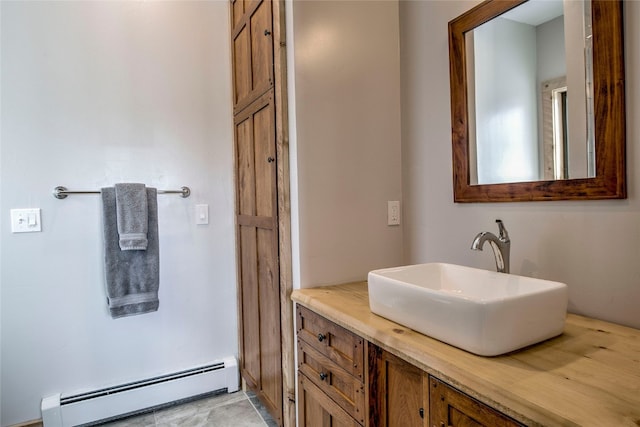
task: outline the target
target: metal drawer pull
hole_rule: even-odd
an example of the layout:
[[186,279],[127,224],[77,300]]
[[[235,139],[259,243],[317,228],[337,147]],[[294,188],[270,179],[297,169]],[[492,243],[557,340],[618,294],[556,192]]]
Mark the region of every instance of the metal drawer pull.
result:
[[325,335],[321,333],[319,333],[318,336],[318,341],[322,342],[322,341],[326,340],[326,335]]
[[323,381],[329,376],[326,373],[322,372],[319,375],[321,381]]

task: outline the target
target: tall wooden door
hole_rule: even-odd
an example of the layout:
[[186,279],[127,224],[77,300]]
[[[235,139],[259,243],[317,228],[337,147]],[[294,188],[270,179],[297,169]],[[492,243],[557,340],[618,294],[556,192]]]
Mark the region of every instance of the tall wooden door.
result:
[[237,222],[240,284],[241,370],[248,387],[256,392],[278,423],[282,425],[282,406],[283,402],[280,307],[280,288],[278,254],[278,235],[275,132],[274,123],[274,102],[273,91],[269,91],[236,116],[235,123],[237,186]]
[[231,33],[233,60],[233,104],[235,131],[235,149],[236,205],[240,361],[241,373],[246,385],[255,392],[281,426],[290,427],[295,426],[295,397],[293,339],[293,314],[289,296],[292,288],[288,156],[287,144],[286,59],[284,36],[284,0],[231,0]]

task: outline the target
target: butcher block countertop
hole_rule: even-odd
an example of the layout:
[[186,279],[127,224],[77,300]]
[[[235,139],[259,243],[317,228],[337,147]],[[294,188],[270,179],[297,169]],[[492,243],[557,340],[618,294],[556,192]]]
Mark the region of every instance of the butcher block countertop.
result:
[[560,336],[518,351],[495,357],[477,356],[423,335],[372,313],[369,308],[367,282],[360,282],[341,285],[295,290],[291,296],[295,302],[306,307],[483,402],[528,425],[561,426],[640,426],[640,330],[572,314],[567,316],[564,333]]

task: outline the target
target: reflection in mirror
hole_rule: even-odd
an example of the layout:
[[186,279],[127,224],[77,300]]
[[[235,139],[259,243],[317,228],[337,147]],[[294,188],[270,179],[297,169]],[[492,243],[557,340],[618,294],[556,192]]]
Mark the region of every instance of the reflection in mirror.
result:
[[592,98],[586,96],[591,85],[591,23],[590,2],[554,0],[531,0],[465,33],[466,44],[471,184],[484,184],[594,177],[595,173],[595,154],[593,150],[593,112]]
[[[491,202],[584,199],[626,199],[624,70],[622,10],[622,0],[486,0],[449,23],[453,175],[454,202]],[[526,9],[523,5],[549,4],[553,2],[562,7],[562,12],[553,12],[544,19],[520,16]],[[527,28],[516,35],[512,28],[517,26]],[[525,45],[515,44],[525,38]]]

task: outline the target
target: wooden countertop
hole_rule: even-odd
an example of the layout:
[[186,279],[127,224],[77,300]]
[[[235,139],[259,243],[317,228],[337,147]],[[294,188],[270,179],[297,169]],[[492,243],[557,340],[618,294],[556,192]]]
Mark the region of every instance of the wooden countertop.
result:
[[563,335],[512,353],[495,357],[483,357],[474,355],[418,333],[374,314],[369,309],[367,283],[362,282],[293,291],[292,299],[412,364],[443,380],[483,402],[528,425],[560,426],[640,426],[640,330],[576,315],[568,315]]

